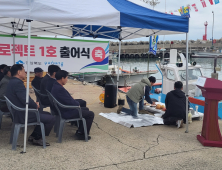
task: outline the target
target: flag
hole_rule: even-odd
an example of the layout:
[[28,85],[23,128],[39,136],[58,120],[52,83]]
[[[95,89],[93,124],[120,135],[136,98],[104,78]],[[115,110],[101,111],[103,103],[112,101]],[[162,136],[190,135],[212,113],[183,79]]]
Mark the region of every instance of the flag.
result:
[[213,0],[209,0],[210,4],[213,5],[213,3],[214,5]]
[[[157,49],[158,35],[155,35],[154,38],[153,36],[150,36],[149,47],[149,52],[154,54],[155,56],[156,54]],[[153,37],[153,38],[152,40],[152,37]]]
[[205,0],[200,0],[202,4],[203,8],[207,7],[206,6],[206,4]]
[[221,3],[219,1],[219,0],[214,0],[215,4]]
[[195,12],[199,12],[198,11],[196,4],[194,4],[190,5],[194,8]]
[[181,8],[177,10],[180,12],[181,16],[186,17],[190,17],[190,11],[188,7],[187,7],[181,6],[183,7],[179,7]]

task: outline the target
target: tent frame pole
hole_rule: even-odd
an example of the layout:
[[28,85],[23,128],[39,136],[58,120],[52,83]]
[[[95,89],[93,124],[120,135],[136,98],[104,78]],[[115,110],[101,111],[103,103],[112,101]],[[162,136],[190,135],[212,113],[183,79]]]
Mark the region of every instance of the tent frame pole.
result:
[[121,27],[117,27],[120,29],[119,38],[119,51],[118,60],[118,64],[117,77],[117,94],[118,96],[118,92],[119,80],[119,74],[120,62],[121,48],[121,39],[122,41],[121,37],[122,39],[121,34]]
[[118,61],[118,66],[117,75],[118,73],[117,78],[117,94],[118,92],[119,78],[119,74],[120,62],[121,48],[121,41],[119,38],[119,48]]
[[26,147],[27,133],[27,129],[28,117],[28,113],[29,97],[29,84],[30,74],[29,70],[30,62],[30,49],[31,33],[31,20],[26,20],[27,23],[28,21],[28,50],[27,65],[27,77],[26,92],[26,104],[25,119],[25,125],[24,140],[24,145],[23,152],[21,153],[26,153]]
[[188,133],[189,132],[188,125],[188,108],[189,110],[188,105],[188,85],[189,87],[188,80],[188,33],[186,33],[186,129],[185,133]]

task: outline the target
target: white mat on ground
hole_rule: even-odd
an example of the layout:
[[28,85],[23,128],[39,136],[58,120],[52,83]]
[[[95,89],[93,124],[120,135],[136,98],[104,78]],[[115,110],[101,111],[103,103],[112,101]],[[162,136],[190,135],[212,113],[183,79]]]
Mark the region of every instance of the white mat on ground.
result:
[[134,119],[133,117],[129,115],[121,114],[113,113],[114,112],[110,113],[102,113],[98,114],[116,123],[120,124],[129,128],[132,127],[153,126],[151,125],[158,124],[163,124],[163,119],[161,118],[146,114],[138,114],[138,119]]

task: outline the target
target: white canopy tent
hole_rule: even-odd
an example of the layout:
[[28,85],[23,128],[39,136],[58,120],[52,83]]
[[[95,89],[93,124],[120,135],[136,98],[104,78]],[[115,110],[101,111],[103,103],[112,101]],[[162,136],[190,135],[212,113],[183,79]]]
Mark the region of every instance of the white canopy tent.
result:
[[[99,38],[116,39],[120,42],[124,39],[130,39],[142,37],[147,37],[154,34],[163,35],[188,33],[189,25],[189,19],[183,17],[171,15],[151,10],[135,4],[127,0],[87,0],[83,1],[75,0],[65,0],[61,1],[47,0],[0,0],[0,34],[24,35],[28,35],[28,50],[30,47],[30,35],[58,35],[70,37],[72,38],[77,36]],[[28,120],[28,104],[26,104],[26,113],[24,143],[24,152],[26,152],[27,120]],[[28,54],[27,81],[29,83],[29,62],[30,50]],[[26,103],[28,103],[29,89],[29,84],[27,83],[27,92]],[[118,64],[120,64],[120,55],[121,43],[119,43],[119,59]],[[188,34],[187,35],[187,57],[188,55]],[[119,76],[116,83],[118,88],[118,84]],[[188,62],[188,56],[187,58],[187,64]],[[187,133],[188,131],[188,125],[187,127]]]

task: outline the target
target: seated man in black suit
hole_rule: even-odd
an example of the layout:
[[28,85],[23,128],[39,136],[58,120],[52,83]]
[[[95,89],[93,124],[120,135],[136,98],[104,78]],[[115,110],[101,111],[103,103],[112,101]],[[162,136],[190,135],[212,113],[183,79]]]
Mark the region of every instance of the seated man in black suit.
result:
[[[64,71],[65,70],[61,70],[57,72],[55,77],[56,77],[57,82],[54,83],[51,92],[54,97],[61,103],[65,105],[80,106],[79,104],[69,93],[63,86],[64,85],[67,83],[68,79],[68,72]],[[87,108],[85,109],[82,108],[82,113],[83,119],[84,117],[86,121],[88,136],[89,134],[94,117],[94,113],[93,112],[88,110]],[[77,110],[75,109],[68,109],[60,108],[61,113],[63,118],[67,119],[71,119],[78,118],[79,116],[79,114]],[[75,135],[76,139],[81,140],[85,140],[84,133],[83,125],[82,122],[80,122],[79,127]],[[91,138],[89,135],[88,137],[89,141]]]
[[[4,76],[2,80],[0,82],[0,98],[1,100],[5,100],[5,94],[8,84],[9,81],[11,77],[10,67],[11,68],[10,66],[6,66],[3,70],[3,74]],[[9,111],[5,102],[0,102],[0,110],[3,112],[9,112]]]
[[32,81],[32,87],[33,85],[35,89],[40,90],[41,80],[43,79],[42,75],[43,77],[43,70],[39,67],[38,67],[34,69],[35,77]]
[[[6,97],[16,106],[21,108],[25,108],[26,106],[26,89],[22,80],[26,79],[26,74],[23,65],[19,64],[16,64],[11,67],[11,75],[12,77],[9,82],[8,85],[6,92]],[[53,116],[48,113],[44,112],[39,112],[40,117],[40,121],[44,124],[45,130],[45,135],[48,136],[55,123],[55,119],[54,116]],[[32,144],[37,145],[42,146],[43,144],[41,130],[40,126],[36,126],[32,134],[29,136],[28,141],[34,143]],[[25,112],[23,111],[15,111],[14,123],[25,123]],[[36,109],[40,108],[38,102],[34,102],[29,95],[29,108]],[[37,121],[35,113],[28,113],[28,121],[29,123]],[[46,143],[47,146],[49,146],[49,143]]]
[[[46,89],[47,90],[50,92],[51,92],[51,89],[53,84],[56,80],[55,81],[55,76],[56,72],[60,70],[59,66],[55,65],[50,65],[48,68],[48,72],[44,77],[41,82],[40,89],[40,93],[47,95]],[[48,106],[50,106],[51,105],[49,100],[48,97],[42,97],[41,100],[42,104]],[[50,86],[51,84],[51,88]]]
[[4,76],[3,71],[3,69],[8,65],[3,64],[1,65],[0,66],[0,82],[2,80]]

